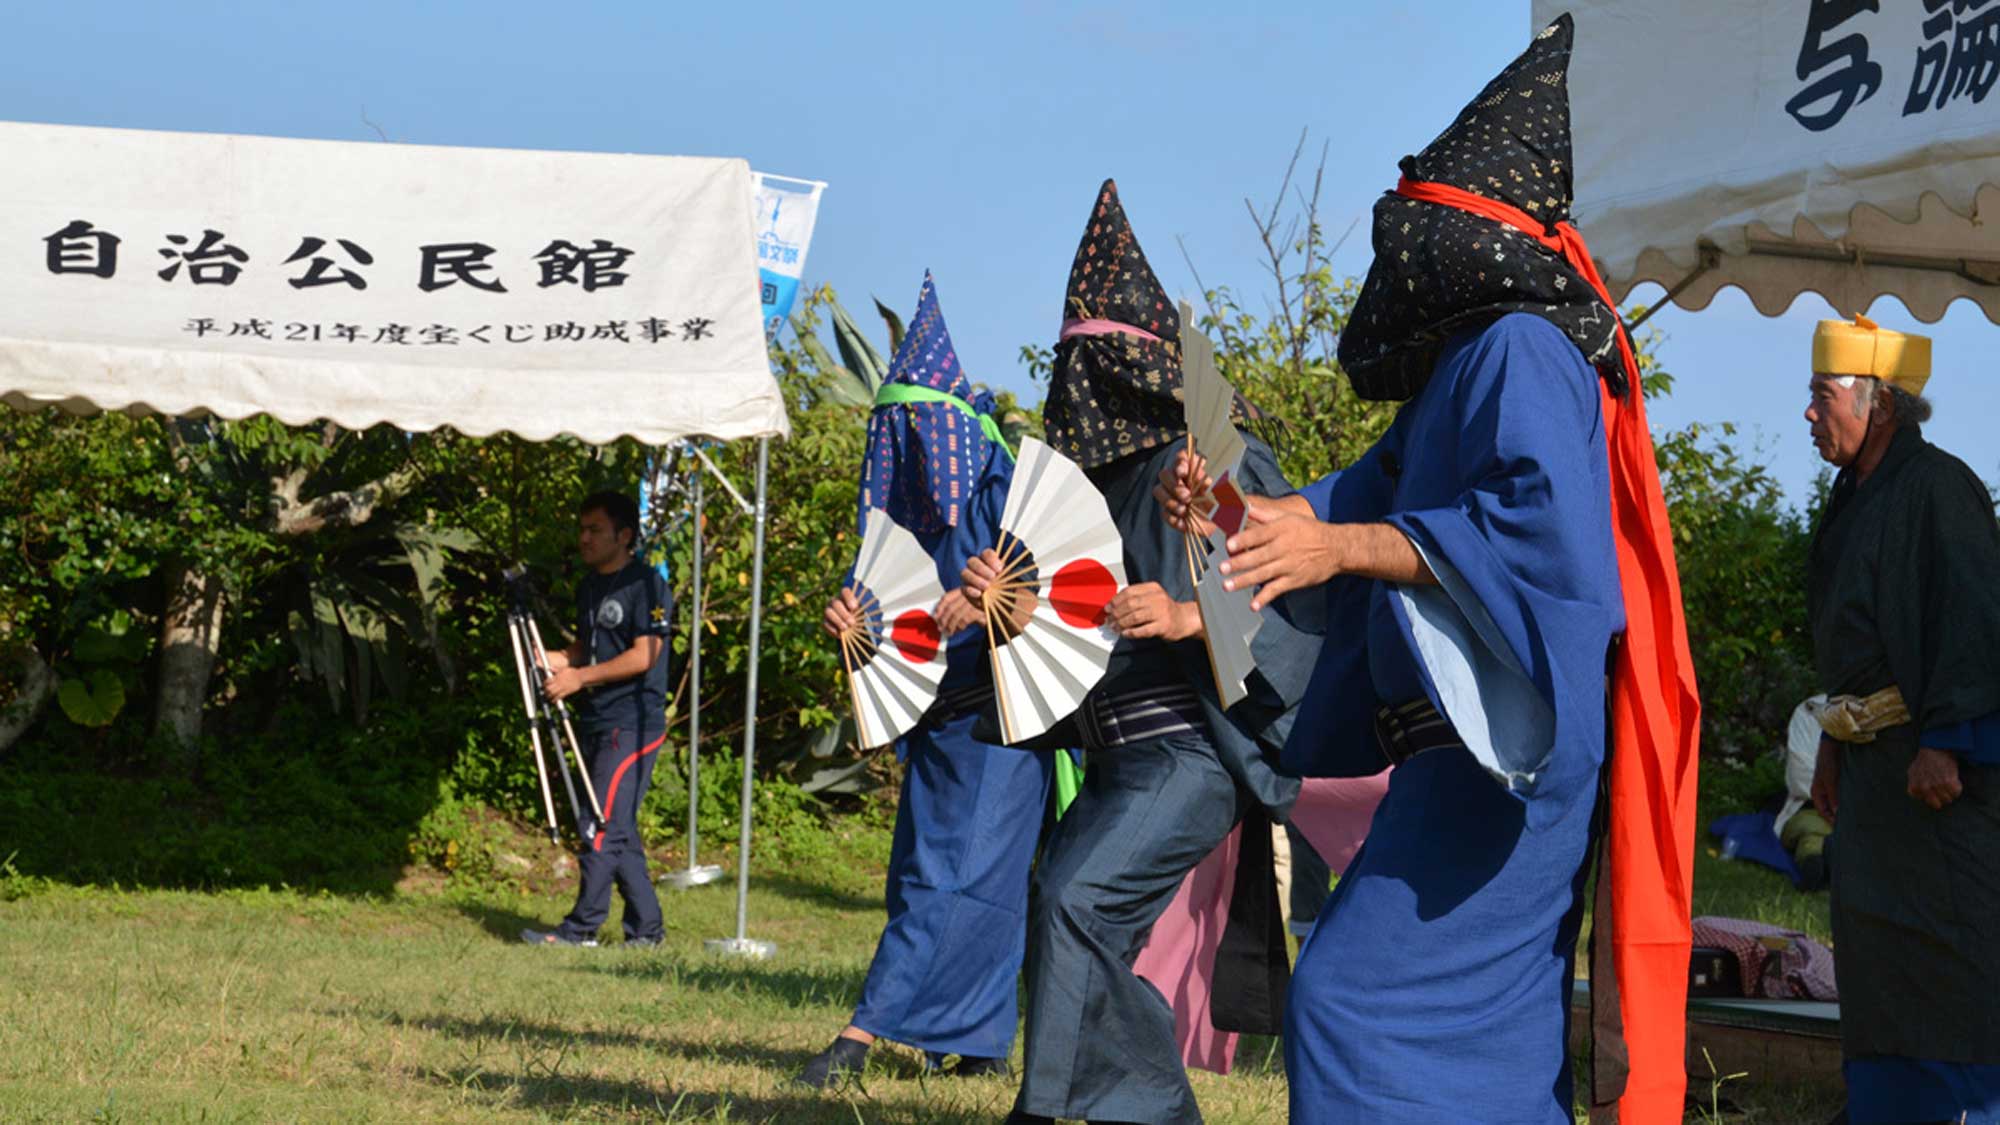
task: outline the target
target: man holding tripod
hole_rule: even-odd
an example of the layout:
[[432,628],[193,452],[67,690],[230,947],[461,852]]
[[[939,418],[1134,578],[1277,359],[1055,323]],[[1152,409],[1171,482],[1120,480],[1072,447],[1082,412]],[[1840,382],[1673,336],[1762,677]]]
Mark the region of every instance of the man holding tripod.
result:
[[657,945],[663,938],[663,919],[639,837],[636,813],[649,785],[655,758],[665,739],[665,705],[668,665],[664,650],[672,614],[672,595],[660,574],[634,556],[639,511],[633,498],[604,490],[587,496],[578,507],[578,550],[588,572],[578,589],[575,639],[566,648],[548,650],[544,692],[551,701],[570,701],[602,816],[581,823],[580,886],[575,906],[553,932],[523,931],[521,940],[533,944],[596,946],[596,933],[607,917],[614,882],[624,899],[623,933],[627,945]]

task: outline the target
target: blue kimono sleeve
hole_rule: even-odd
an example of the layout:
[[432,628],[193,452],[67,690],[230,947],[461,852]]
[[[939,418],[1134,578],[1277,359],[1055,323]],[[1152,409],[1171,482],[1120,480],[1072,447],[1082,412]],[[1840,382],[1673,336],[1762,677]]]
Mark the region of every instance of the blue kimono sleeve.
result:
[[[932,550],[940,583],[947,593],[962,585],[961,574],[969,559],[998,543],[1001,521],[1012,477],[1013,463],[999,447],[990,443],[988,461],[977,483],[972,497],[960,513],[959,522],[946,530]],[[986,651],[985,627],[977,622],[948,638],[948,668],[946,687],[963,687],[981,674],[977,658]]]
[[1993,712],[1974,720],[1923,730],[1919,742],[1923,747],[1954,752],[1971,763],[1983,765],[2000,765],[2000,712]]
[[1609,474],[1598,379],[1566,336],[1540,317],[1513,315],[1444,348],[1429,393],[1449,392],[1434,404],[1433,425],[1411,433],[1412,447],[1426,450],[1407,467],[1404,488],[1434,505],[1393,513],[1387,521],[1404,532],[1438,579],[1438,586],[1394,586],[1391,605],[1435,703],[1449,719],[1477,761],[1511,792],[1525,799],[1535,792],[1559,745],[1573,745],[1586,761],[1564,762],[1565,767],[1597,769],[1603,748],[1606,662],[1610,637],[1623,627],[1623,605],[1609,515]]
[[1013,474],[1013,463],[999,447],[989,443],[988,460],[976,484],[973,496],[961,512],[958,523],[947,530],[933,551],[941,583],[948,592],[961,584],[960,575],[970,558],[997,545],[1001,521]]

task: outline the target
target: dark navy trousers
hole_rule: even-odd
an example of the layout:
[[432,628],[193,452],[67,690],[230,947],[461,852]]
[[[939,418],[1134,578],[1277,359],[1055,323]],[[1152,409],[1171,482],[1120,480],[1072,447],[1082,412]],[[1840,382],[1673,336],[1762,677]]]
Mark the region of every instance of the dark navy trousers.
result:
[[1205,734],[1190,732],[1114,749],[1090,751],[1083,788],[1047,840],[1032,886],[1026,967],[1027,1009],[1023,1084],[1014,1108],[1020,1113],[1064,1118],[1176,1125],[1201,1121],[1183,1064],[1169,1003],[1157,988],[1130,968],[1187,874],[1220,843],[1249,810],[1251,800],[1222,764]]
[[[638,830],[637,811],[644,798],[665,734],[610,728],[579,733],[604,816],[592,824],[579,854],[580,886],[576,903],[557,931],[569,939],[593,939],[608,917],[611,892],[615,884],[624,901],[623,932],[626,941],[661,941],[664,932],[662,912],[648,869]],[[588,807],[583,811],[587,822],[592,820]]]

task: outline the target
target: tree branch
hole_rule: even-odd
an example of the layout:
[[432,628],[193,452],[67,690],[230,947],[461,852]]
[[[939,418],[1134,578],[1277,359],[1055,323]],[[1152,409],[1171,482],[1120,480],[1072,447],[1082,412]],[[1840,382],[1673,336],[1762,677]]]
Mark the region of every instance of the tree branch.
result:
[[290,475],[278,484],[291,483],[289,495],[280,487],[276,490],[279,503],[273,515],[273,530],[280,535],[312,534],[329,527],[355,527],[367,522],[378,509],[393,502],[411,489],[420,477],[419,468],[412,462],[377,480],[353,489],[327,494],[301,503],[297,498],[298,483],[292,483]]
[[4,680],[8,690],[0,698],[0,753],[4,753],[32,726],[55,691],[57,678],[48,663],[31,647],[24,644],[10,651],[0,651],[0,660],[9,666]]
[[1185,263],[1194,279],[1198,289],[1201,293],[1210,318],[1221,324],[1221,312],[1216,303],[1211,292],[1205,284],[1188,250],[1184,236],[1177,235],[1176,240]]

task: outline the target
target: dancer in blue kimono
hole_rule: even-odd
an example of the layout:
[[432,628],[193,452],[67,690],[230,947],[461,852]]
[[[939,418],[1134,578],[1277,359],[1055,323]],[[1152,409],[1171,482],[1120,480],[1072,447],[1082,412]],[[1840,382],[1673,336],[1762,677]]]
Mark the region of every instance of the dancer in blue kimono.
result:
[[[1251,524],[1231,539],[1225,573],[1323,627],[1325,642],[1284,760],[1306,776],[1363,776],[1396,766],[1364,843],[1303,946],[1286,1005],[1284,1044],[1293,1122],[1362,1125],[1431,1121],[1566,1125],[1574,1119],[1569,1033],[1573,968],[1610,725],[1619,734],[1610,789],[1612,860],[1595,925],[1644,947],[1594,969],[1598,998],[1623,1012],[1632,1068],[1615,1097],[1625,1125],[1681,1120],[1684,989],[1695,701],[1659,487],[1627,339],[1565,217],[1569,202],[1568,17],[1549,28],[1422,153],[1403,162],[1404,183],[1376,206],[1375,260],[1338,347],[1340,362],[1361,397],[1405,402],[1385,436],[1355,464],[1284,499],[1251,503]],[[1164,477],[1170,517],[1201,480],[1192,464],[1186,482]],[[1640,861],[1657,838],[1654,869]]]
[[[928,273],[914,315],[870,416],[859,509],[881,508],[931,552],[946,593],[936,613],[948,641],[947,669],[936,706],[895,748],[905,767],[885,895],[888,918],[850,1024],[797,1078],[802,1084],[820,1089],[842,1074],[858,1072],[874,1039],[884,1038],[924,1050],[934,1066],[958,1055],[954,1075],[1005,1073],[1017,1022],[1016,980],[1022,964],[1030,867],[1048,799],[1052,765],[1044,754],[988,745],[971,737],[972,724],[991,692],[982,619],[956,587],[967,558],[995,540],[1014,464],[992,416],[992,396],[974,392],[956,357]],[[845,588],[827,607],[824,625],[835,636],[849,629],[861,607]]]

